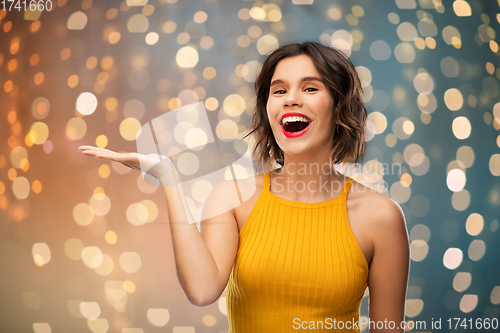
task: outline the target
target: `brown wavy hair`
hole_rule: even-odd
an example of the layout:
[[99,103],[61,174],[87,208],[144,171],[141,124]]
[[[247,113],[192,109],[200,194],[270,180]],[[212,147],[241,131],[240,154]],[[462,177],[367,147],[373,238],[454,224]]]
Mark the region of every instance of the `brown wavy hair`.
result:
[[282,166],[284,162],[284,154],[275,139],[267,115],[267,104],[269,96],[271,79],[279,62],[286,58],[302,55],[306,55],[311,58],[322,78],[325,85],[329,90],[334,100],[333,115],[333,130],[334,134],[331,141],[331,149],[329,161],[331,165],[346,162],[360,162],[365,154],[365,126],[367,115],[362,96],[363,92],[358,74],[349,58],[340,50],[313,42],[306,42],[301,44],[297,43],[285,45],[275,50],[266,58],[256,79],[254,86],[256,95],[255,110],[253,117],[251,129],[243,138],[253,134],[255,139],[252,155],[252,159],[258,163],[258,169],[270,170],[274,168],[273,161]]

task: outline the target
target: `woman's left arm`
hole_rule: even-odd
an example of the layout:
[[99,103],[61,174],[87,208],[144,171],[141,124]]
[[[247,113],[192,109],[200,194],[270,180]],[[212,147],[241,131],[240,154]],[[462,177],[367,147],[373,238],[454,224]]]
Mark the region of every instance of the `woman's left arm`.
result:
[[[405,318],[405,304],[410,262],[410,255],[408,234],[404,215],[399,205],[390,198],[384,197],[378,205],[377,213],[372,215],[373,221],[372,239],[373,243],[373,256],[371,261],[368,279],[369,293],[369,318],[372,323],[369,328],[369,332],[404,332],[404,327],[400,327]],[[377,326],[378,321],[384,323]]]

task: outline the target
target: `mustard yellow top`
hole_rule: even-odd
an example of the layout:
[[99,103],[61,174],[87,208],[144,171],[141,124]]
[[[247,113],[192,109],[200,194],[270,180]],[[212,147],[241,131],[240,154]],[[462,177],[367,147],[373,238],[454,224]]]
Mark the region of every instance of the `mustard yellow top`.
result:
[[227,309],[229,324],[229,333],[295,332],[306,328],[315,332],[361,332],[353,323],[358,325],[360,305],[367,285],[368,265],[364,255],[352,231],[348,220],[346,198],[353,178],[347,177],[340,196],[326,201],[310,203],[293,201],[281,198],[270,191],[270,179],[269,172],[265,172],[263,190],[239,234],[239,245],[235,261],[227,286]]

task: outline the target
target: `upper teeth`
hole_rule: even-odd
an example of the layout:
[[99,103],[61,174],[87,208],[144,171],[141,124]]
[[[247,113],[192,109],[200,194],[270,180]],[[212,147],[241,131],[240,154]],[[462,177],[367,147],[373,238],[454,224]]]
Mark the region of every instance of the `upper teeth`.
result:
[[287,117],[283,118],[282,122],[283,124],[284,125],[290,122],[309,122],[309,120],[307,118],[298,116],[290,116],[292,117]]

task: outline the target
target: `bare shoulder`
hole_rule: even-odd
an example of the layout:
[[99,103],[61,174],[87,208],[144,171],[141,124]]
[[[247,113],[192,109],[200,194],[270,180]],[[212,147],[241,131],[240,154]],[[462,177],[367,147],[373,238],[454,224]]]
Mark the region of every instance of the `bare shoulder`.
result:
[[366,186],[358,182],[353,180],[348,196],[348,204],[352,210],[356,210],[356,215],[367,221],[366,226],[372,230],[374,235],[380,232],[386,233],[391,232],[401,233],[402,232],[406,233],[406,224],[404,214],[399,204],[389,197]]

